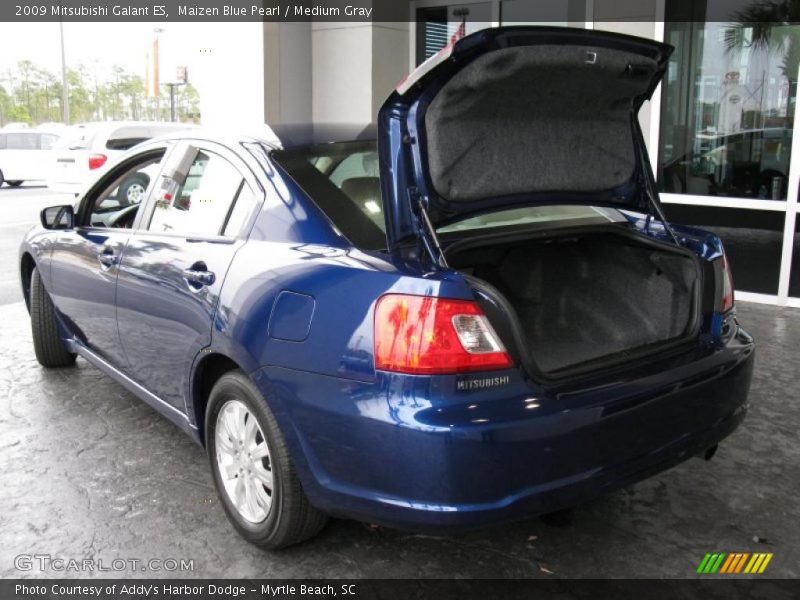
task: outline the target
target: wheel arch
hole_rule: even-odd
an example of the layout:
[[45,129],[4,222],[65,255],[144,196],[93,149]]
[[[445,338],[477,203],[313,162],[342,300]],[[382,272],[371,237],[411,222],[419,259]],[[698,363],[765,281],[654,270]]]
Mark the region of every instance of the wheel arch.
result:
[[226,355],[218,352],[209,352],[204,354],[197,362],[192,376],[190,416],[194,418],[200,443],[205,447],[205,412],[210,394],[215,384],[224,374],[237,369],[245,371],[238,363]]
[[20,275],[23,294],[25,303],[28,310],[30,313],[30,303],[31,281],[33,271],[37,266],[35,261],[30,253],[24,252],[21,257],[20,264]]

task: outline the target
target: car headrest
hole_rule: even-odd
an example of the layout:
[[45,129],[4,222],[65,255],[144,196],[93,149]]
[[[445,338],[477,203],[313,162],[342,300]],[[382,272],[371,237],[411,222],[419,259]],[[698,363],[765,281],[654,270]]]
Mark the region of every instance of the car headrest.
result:
[[361,204],[369,200],[373,200],[380,205],[381,199],[380,181],[379,177],[368,177],[356,177],[345,179],[342,183],[341,190],[355,202]]

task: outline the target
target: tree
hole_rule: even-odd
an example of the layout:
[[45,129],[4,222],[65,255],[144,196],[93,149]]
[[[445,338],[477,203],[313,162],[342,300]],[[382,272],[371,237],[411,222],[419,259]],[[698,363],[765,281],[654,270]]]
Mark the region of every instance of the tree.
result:
[[[108,76],[104,78],[97,64],[87,65],[80,64],[67,70],[71,123],[110,119],[127,120],[169,119],[169,103],[162,100],[160,104],[151,98],[146,98],[143,78],[138,74],[129,72],[117,65],[113,66]],[[22,60],[12,69],[0,75],[0,125],[14,120],[32,124],[60,120],[63,113],[61,78],[29,60]],[[181,121],[197,121],[199,116],[199,98],[196,90],[190,84],[176,88],[177,117]]]
[[[748,49],[752,52],[763,51],[782,54],[780,70],[789,82],[789,98],[796,98],[798,70],[800,66],[800,25],[800,3],[795,0],[763,0],[749,5],[734,14],[734,20],[724,31],[723,38],[724,46],[728,52],[742,52]],[[787,114],[787,120],[791,117]]]

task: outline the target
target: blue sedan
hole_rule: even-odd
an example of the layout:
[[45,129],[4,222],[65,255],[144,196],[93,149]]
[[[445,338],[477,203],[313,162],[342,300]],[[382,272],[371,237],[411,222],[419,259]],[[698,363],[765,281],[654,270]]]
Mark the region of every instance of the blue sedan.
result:
[[[736,321],[731,272],[719,239],[711,233],[669,224],[664,217],[636,113],[663,77],[670,46],[623,35],[547,27],[508,27],[479,32],[446,47],[398,86],[379,111],[376,131],[365,130],[343,141],[325,127],[277,128],[261,137],[209,136],[197,130],[149,141],[130,150],[72,205],[49,207],[20,247],[20,272],[37,358],[44,367],[69,367],[79,355],[121,383],[205,447],[222,504],[235,529],[253,544],[273,549],[300,542],[319,533],[329,515],[422,530],[474,526],[558,510],[712,451],[744,418],[754,356],[754,342]],[[119,190],[133,175],[150,183],[135,203]]]

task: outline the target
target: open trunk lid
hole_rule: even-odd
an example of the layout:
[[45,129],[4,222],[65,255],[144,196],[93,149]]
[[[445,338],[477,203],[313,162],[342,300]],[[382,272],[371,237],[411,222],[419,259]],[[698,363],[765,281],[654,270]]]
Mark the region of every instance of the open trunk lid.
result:
[[522,26],[487,29],[465,37],[425,62],[398,86],[379,111],[379,148],[382,190],[389,246],[468,216],[523,206],[569,203],[613,207],[650,213],[656,199],[645,190],[652,177],[636,113],[650,97],[664,73],[671,46],[626,35],[567,28]]

